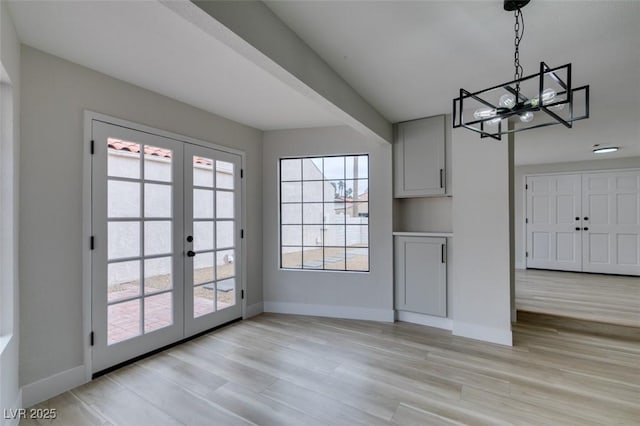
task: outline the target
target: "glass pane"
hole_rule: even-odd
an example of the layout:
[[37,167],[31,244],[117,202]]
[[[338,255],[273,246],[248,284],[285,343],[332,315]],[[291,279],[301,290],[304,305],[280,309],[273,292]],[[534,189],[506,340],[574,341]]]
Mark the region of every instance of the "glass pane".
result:
[[155,221],[151,222],[145,222],[144,249],[145,256],[161,254],[168,254],[172,253],[172,222],[168,221]]
[[201,186],[209,188],[213,188],[214,184],[213,164],[213,160],[204,157],[194,156],[193,159],[193,186]]
[[140,222],[137,221],[133,222],[108,222],[108,260],[131,257],[135,257],[140,255]]
[[108,298],[109,302],[140,295],[140,261],[131,261],[127,262],[113,263],[108,265],[108,278],[107,282]]
[[216,187],[222,189],[234,189],[234,164],[228,162],[220,161],[216,161]]
[[363,203],[357,202],[359,203],[346,203],[346,214],[347,212],[346,223],[349,224],[368,224],[368,214],[369,214],[367,201]]
[[298,246],[302,246],[302,226],[299,225],[293,226],[282,225],[282,236],[281,234],[282,241],[282,245]]
[[282,253],[281,264],[282,268],[302,268],[302,247],[282,247],[281,252]]
[[341,225],[326,225],[324,233],[325,238],[324,243],[327,246],[345,246],[345,226]]
[[107,142],[108,146],[107,170],[108,176],[115,177],[122,177],[140,179],[140,145],[135,143],[123,141],[118,139],[108,138]]
[[303,268],[308,269],[323,269],[323,248],[304,247],[303,256]]
[[108,217],[111,218],[136,217],[140,217],[140,184],[136,182],[129,182],[110,180],[108,182]]
[[338,201],[344,201],[345,197],[345,187],[346,185],[344,180],[335,180],[331,181],[326,181],[323,183],[324,187],[324,192],[325,196],[324,200],[325,202]]
[[302,175],[301,171],[302,165],[302,159],[284,159],[280,161],[281,171],[281,181],[297,181],[301,180]]
[[281,202],[302,202],[302,182],[283,182],[281,185]]
[[350,156],[346,157],[346,178],[349,179],[368,178],[368,155],[363,155],[361,156]]
[[148,259],[144,261],[144,272],[145,276],[144,285],[145,285],[144,290],[145,294],[150,294],[172,288],[172,257],[162,257],[164,258]]
[[173,296],[172,292],[169,292],[144,298],[144,332],[147,333],[169,326],[173,324]]
[[317,224],[321,225],[323,222],[323,203],[309,203],[307,204],[303,204],[303,224]]
[[214,218],[213,201],[213,190],[195,189],[193,191],[193,218],[199,218],[212,219]]
[[193,289],[194,294],[193,305],[194,318],[214,312],[215,288],[215,284],[211,283],[203,286],[198,286]]
[[345,202],[339,202],[337,203],[324,203],[324,218],[326,224],[345,224]]
[[218,219],[223,218],[234,218],[234,193],[226,191],[216,191],[216,216]]
[[234,221],[216,221],[216,248],[226,248],[235,246],[234,233]]
[[347,270],[356,271],[369,271],[369,264],[368,256],[369,250],[366,248],[346,248]]
[[360,246],[364,247],[368,246],[368,226],[354,226],[346,226],[346,239],[347,237],[346,246]]
[[172,182],[172,177],[171,163],[172,161],[172,150],[148,145],[145,145],[145,157],[144,172],[146,180],[153,180],[167,182]]
[[357,180],[347,180],[345,188],[345,196],[348,201],[368,201],[368,179],[359,179]]
[[311,181],[309,182],[303,182],[302,194],[303,196],[303,202],[323,202],[323,181]]
[[217,301],[217,310],[221,310],[236,305],[236,298],[235,279],[231,278],[226,280],[220,281],[216,283],[217,295],[216,299]]
[[341,247],[326,247],[324,250],[324,268],[330,270],[345,270],[345,249]]
[[303,180],[320,180],[325,179],[322,172],[323,168],[322,163],[322,158],[314,158],[310,159],[302,159],[303,167]]
[[340,179],[340,180],[345,178],[345,170],[344,166],[345,158],[341,156],[342,157],[324,157],[324,178],[327,179]]
[[194,266],[193,277],[193,284],[196,285],[213,281],[215,280],[214,259],[214,253],[198,253],[193,259]]
[[217,280],[221,280],[235,276],[235,250],[226,250],[224,251],[220,251],[216,253],[216,264],[217,268],[216,277]]
[[303,246],[321,246],[323,243],[323,225],[310,225],[308,226],[303,226]]
[[204,250],[210,250],[214,249],[214,221],[204,221],[200,222],[193,222],[193,250],[197,252]]
[[281,210],[281,224],[302,224],[302,204],[283,204]]
[[107,327],[107,340],[109,345],[137,336],[141,334],[140,313],[140,299],[124,302],[108,306],[107,318],[108,322]]
[[144,193],[145,204],[144,211],[145,217],[166,218],[172,217],[172,189],[170,185],[154,184],[145,184],[144,188],[145,194]]

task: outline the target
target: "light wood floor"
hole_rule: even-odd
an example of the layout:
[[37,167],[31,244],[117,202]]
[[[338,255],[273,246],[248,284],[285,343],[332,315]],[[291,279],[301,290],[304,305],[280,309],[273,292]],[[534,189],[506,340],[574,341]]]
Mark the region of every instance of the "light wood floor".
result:
[[640,277],[636,277],[554,271],[534,270],[530,269],[516,271],[516,308],[521,311],[533,312],[635,327],[640,327]]
[[[528,325],[514,325],[515,347],[506,347],[452,336],[449,332],[407,323],[382,323],[287,315],[264,314],[219,330],[163,353],[107,375],[44,403],[40,407],[58,408],[59,415],[55,424],[66,425],[224,425],[247,424],[276,425],[374,425],[391,424],[414,425],[507,425],[627,425],[640,424],[640,341],[607,338]],[[35,421],[22,421],[22,425],[34,425]]]

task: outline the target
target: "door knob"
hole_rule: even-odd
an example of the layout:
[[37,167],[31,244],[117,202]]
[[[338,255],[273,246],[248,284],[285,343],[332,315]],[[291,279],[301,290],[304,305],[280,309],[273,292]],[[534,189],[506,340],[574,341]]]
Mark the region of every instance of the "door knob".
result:
[[586,221],[590,219],[588,217],[584,217],[585,222]]
[[588,231],[590,229],[588,227],[584,227],[583,229],[584,231]]
[[580,220],[580,217],[576,217],[575,220],[578,221]]
[[186,237],[186,241],[189,242],[193,242],[193,236],[190,235]]
[[191,250],[190,250],[185,254],[189,257],[193,257],[196,256],[196,252],[195,252]]
[[582,229],[580,227],[576,227],[575,229],[576,231],[580,231]]

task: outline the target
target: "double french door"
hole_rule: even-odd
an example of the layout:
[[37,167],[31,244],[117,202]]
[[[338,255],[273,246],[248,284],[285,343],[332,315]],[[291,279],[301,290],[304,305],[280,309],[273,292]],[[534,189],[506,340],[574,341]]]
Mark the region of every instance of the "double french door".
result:
[[94,344],[92,355],[92,370],[96,372],[242,316],[241,293],[240,208],[240,173],[241,159],[238,155],[100,121],[94,119],[91,126],[94,149],[92,161],[92,325]]
[[547,269],[633,275],[640,275],[640,171],[603,172],[531,176],[527,177],[527,212],[526,216],[527,250],[526,267]]

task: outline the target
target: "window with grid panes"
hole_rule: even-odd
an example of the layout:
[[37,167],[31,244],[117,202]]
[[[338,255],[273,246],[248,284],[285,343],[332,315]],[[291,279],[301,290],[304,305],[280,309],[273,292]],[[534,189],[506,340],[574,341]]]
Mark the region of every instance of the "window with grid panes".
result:
[[285,158],[280,160],[279,169],[280,197],[280,266],[284,269],[346,271],[369,272],[369,202],[368,155],[344,155],[317,157]]

